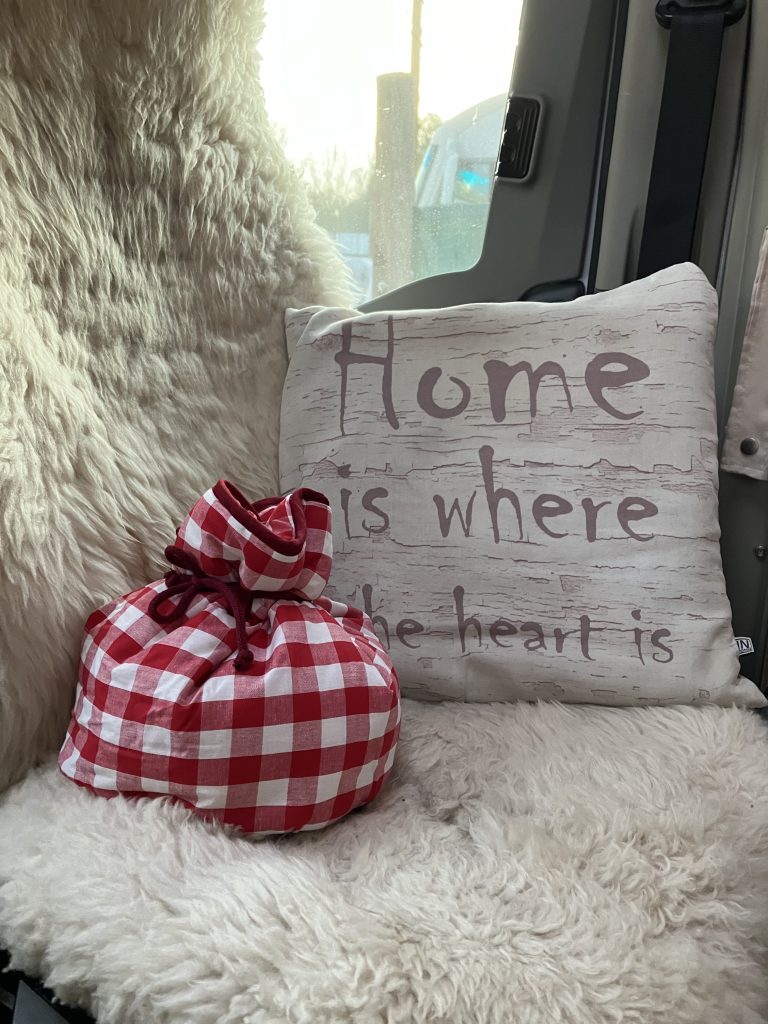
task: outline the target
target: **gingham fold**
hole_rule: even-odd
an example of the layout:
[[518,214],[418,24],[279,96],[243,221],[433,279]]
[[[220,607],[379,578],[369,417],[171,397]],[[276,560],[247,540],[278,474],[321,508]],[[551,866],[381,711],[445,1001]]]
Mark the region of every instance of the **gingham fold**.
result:
[[324,495],[308,489],[299,489],[280,499],[270,498],[250,505],[233,484],[221,480],[198,500],[177,531],[176,547],[195,558],[204,574],[238,582],[247,590],[275,592],[287,591],[312,600],[321,594],[328,580],[332,562],[331,510]]

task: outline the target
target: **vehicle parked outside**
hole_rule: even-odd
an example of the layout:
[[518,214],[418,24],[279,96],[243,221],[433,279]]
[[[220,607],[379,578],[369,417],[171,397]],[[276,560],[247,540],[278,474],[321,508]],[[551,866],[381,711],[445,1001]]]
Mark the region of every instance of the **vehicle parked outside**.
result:
[[464,269],[478,258],[482,247],[507,97],[501,94],[480,102],[447,121],[436,130],[425,153],[416,179],[413,254],[414,278],[419,278]]

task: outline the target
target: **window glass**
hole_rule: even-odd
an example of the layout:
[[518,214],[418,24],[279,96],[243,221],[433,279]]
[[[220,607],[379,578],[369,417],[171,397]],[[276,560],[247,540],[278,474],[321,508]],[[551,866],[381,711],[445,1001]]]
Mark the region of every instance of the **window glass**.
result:
[[515,48],[522,0],[392,0],[266,0],[266,26],[261,51],[263,83],[268,112],[288,155],[304,179],[320,225],[332,235],[354,276],[360,302],[418,278],[471,266],[480,255]]

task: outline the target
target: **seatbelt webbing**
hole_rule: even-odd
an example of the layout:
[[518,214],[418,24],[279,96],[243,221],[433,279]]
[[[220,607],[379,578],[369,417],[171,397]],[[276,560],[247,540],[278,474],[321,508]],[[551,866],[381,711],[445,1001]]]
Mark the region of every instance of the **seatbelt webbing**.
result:
[[637,273],[637,277],[644,277],[656,271],[691,258],[695,225],[703,177],[716,91],[725,21],[723,11],[675,13],[671,19],[669,47]]

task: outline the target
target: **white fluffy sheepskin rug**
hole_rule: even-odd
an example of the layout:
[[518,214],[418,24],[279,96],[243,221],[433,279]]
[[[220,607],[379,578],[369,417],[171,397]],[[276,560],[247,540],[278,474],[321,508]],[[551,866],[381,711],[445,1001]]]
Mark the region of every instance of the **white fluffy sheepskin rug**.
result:
[[316,225],[267,121],[258,74],[258,43],[262,26],[261,0],[0,0],[0,789],[62,739],[74,694],[75,662],[85,618],[93,607],[162,574],[160,558],[180,518],[199,494],[220,477],[229,477],[254,498],[275,492],[278,412],[286,359],[282,318],[286,306],[347,300],[341,263]]
[[768,1017],[768,732],[759,717],[748,711],[686,708],[619,710],[541,705],[429,706],[407,702],[396,778],[372,806],[325,832],[257,843],[231,838],[165,802],[93,798],[45,767],[6,795],[0,809],[0,938],[15,950],[17,964],[46,978],[63,999],[89,1007],[103,1024],[711,1024],[763,1024]]

